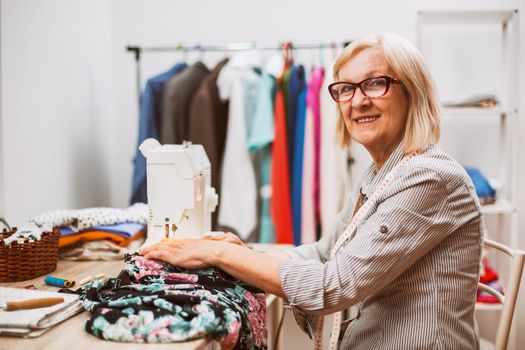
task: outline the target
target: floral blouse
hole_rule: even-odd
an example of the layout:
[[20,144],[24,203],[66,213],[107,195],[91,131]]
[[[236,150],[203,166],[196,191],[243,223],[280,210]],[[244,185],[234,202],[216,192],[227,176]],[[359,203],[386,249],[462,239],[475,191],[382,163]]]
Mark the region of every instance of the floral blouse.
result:
[[184,341],[202,337],[217,340],[223,349],[267,349],[266,340],[267,336],[265,295],[262,291],[239,280],[216,268],[210,268],[191,270],[181,268],[162,261],[146,259],[136,253],[125,257],[126,267],[116,278],[94,281],[80,288],[78,292],[86,310],[93,313],[85,325],[86,331],[102,339],[125,342],[152,343],[160,343]]

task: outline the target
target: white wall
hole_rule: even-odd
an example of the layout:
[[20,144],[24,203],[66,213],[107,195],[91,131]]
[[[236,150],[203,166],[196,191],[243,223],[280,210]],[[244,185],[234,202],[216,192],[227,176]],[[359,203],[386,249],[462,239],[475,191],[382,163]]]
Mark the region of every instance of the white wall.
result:
[[2,133],[4,169],[4,187],[2,193],[5,203],[5,215],[11,224],[18,225],[41,212],[55,208],[79,208],[110,203],[109,190],[109,160],[111,153],[107,142],[110,135],[107,125],[111,120],[110,110],[112,105],[110,59],[110,5],[103,0],[95,1],[68,0],[36,1],[3,0],[1,5],[2,79]]
[[[130,195],[132,162],[135,151],[138,120],[134,59],[124,48],[128,43],[146,46],[185,44],[218,44],[230,42],[248,42],[275,43],[286,39],[304,43],[347,40],[368,32],[392,31],[416,43],[416,10],[443,9],[499,9],[518,8],[521,12],[521,58],[525,57],[525,3],[521,0],[418,1],[410,0],[399,2],[385,0],[363,1],[279,1],[205,0],[197,1],[145,0],[47,0],[1,0],[1,34],[0,189],[0,210],[3,196],[5,203],[5,216],[13,223],[18,224],[43,211],[62,207],[77,208],[97,205],[126,206]],[[180,53],[151,53],[143,57],[143,80],[168,68],[181,58]],[[519,309],[520,344],[525,344],[525,298],[522,293]],[[519,211],[525,214],[525,186],[519,188]],[[521,62],[519,74],[521,91],[525,91],[525,68]],[[480,60],[472,63],[481,75],[486,72]],[[519,159],[519,174],[525,174],[525,156]],[[518,125],[520,135],[525,135],[525,122]],[[525,149],[525,137],[519,141],[519,150]],[[522,214],[519,226],[525,230],[525,218]],[[525,112],[525,99],[521,98],[520,110]],[[481,152],[476,160],[483,162],[485,154]],[[206,55],[209,62],[219,57]],[[525,238],[518,243],[525,249]]]
[[1,3],[0,6],[0,217],[3,217],[4,213],[4,177],[3,147],[4,142],[3,133],[3,129],[2,125],[3,121],[2,114],[2,96],[3,98],[2,89],[3,82],[2,75],[2,47],[3,49],[2,40],[2,36],[1,36],[3,20],[1,14]]

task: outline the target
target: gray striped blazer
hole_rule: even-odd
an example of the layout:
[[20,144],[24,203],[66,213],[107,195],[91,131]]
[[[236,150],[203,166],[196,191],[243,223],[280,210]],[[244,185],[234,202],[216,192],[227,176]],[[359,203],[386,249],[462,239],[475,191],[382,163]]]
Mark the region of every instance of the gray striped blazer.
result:
[[[394,180],[358,226],[354,235],[333,259],[329,259],[330,252],[338,237],[351,222],[354,203],[350,199],[344,210],[339,214],[330,232],[314,244],[302,245],[288,252],[292,260],[282,260],[279,269],[281,283],[288,302],[292,305],[297,322],[310,336],[315,329],[318,315],[325,315],[356,305],[357,316],[346,329],[341,345],[341,349],[479,349],[479,339],[474,318],[475,297],[479,271],[484,225],[479,203],[470,178],[457,162],[434,146],[430,146],[426,151],[408,161],[398,172]],[[402,145],[399,145],[376,175],[373,163],[363,177],[362,191],[369,197],[386,175],[402,158]]]

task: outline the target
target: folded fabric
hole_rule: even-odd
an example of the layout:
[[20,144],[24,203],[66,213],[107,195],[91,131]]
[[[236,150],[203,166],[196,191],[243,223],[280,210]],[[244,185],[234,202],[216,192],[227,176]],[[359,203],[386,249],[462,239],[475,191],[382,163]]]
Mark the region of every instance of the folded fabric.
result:
[[[98,231],[110,233],[118,235],[127,238],[134,236],[136,233],[145,228],[145,224],[135,223],[117,223],[119,224],[107,225],[100,225],[94,226],[83,232],[92,231]],[[79,233],[80,232],[73,231],[70,227],[66,226],[60,228],[60,233],[62,237]]]
[[111,241],[121,247],[125,247],[131,242],[144,235],[146,229],[141,229],[132,236],[130,237],[124,237],[120,234],[113,233],[102,231],[94,230],[84,231],[80,233],[64,236],[59,237],[59,248],[67,247],[73,244],[82,242],[102,240],[106,239]]
[[478,92],[476,93],[472,93],[468,95],[465,95],[455,100],[444,101],[443,105],[447,107],[465,107],[488,108],[494,108],[498,103],[498,99],[494,93],[488,92]]
[[39,240],[44,232],[45,231],[41,229],[33,223],[29,223],[25,224],[17,230],[17,231],[10,235],[5,235],[7,236],[2,235],[2,241],[6,244],[11,244],[11,242],[22,240],[22,241],[27,240],[33,240],[31,241]]
[[59,260],[82,261],[100,261],[123,260],[125,255],[127,254],[136,252],[143,243],[145,238],[141,237],[132,242],[125,248],[117,245],[108,240],[96,241],[91,241],[74,244],[59,250]]
[[[498,281],[499,277],[498,273],[494,270],[489,262],[488,258],[482,258],[482,267],[479,280],[480,282],[501,293],[504,294],[504,290],[502,285]],[[478,288],[476,300],[477,302],[495,304],[500,303],[498,299],[494,296]]]
[[76,210],[68,210],[64,209],[56,210],[44,213],[30,220],[40,227],[48,228],[68,226],[72,231],[78,232],[99,225],[109,225],[127,222],[131,222],[147,224],[149,210],[147,204],[141,203],[137,203],[125,209],[100,207],[102,208],[91,208]]
[[184,341],[204,337],[208,337],[219,342],[222,349],[266,349],[266,305],[264,292],[237,279],[216,268],[210,268],[191,270],[178,267],[162,261],[150,260],[138,255],[126,255],[126,268],[115,278],[94,281],[77,290],[85,308],[93,314],[85,326],[86,331],[99,338],[118,342],[161,343]]
[[82,305],[77,296],[58,293],[50,291],[34,290],[19,288],[0,287],[0,306],[9,301],[20,301],[45,298],[54,298],[59,297],[63,298],[63,302],[52,306],[14,311],[4,311],[0,309],[0,335],[6,335],[24,337],[30,338],[41,335],[55,325],[81,312],[82,310]]
[[499,277],[498,273],[493,269],[488,260],[487,258],[483,259],[482,264],[483,268],[480,274],[480,279],[478,280],[482,283],[486,284],[493,281],[498,281]]
[[[478,288],[477,292],[476,301],[477,302],[483,303],[496,304],[500,303],[498,299],[494,296]],[[494,289],[503,295],[505,294],[503,286],[498,282],[496,281],[491,281],[493,282],[484,283],[484,284],[493,289]]]
[[477,168],[471,167],[464,167],[467,173],[471,179],[474,185],[476,192],[481,204],[490,204],[495,202],[496,196],[496,191],[492,187],[488,181]]

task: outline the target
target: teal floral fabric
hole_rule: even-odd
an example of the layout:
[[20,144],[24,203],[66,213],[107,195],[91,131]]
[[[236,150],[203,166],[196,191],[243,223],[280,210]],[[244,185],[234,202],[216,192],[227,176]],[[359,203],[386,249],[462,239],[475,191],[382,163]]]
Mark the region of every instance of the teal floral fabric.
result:
[[147,259],[135,253],[125,257],[126,267],[117,278],[93,281],[77,290],[85,308],[93,314],[85,326],[86,331],[102,339],[124,342],[151,343],[162,343],[184,341],[202,337],[207,337],[218,341],[223,349],[267,349],[266,311],[265,296],[263,291],[238,280],[218,268],[210,268],[191,270],[181,268],[162,261]]

